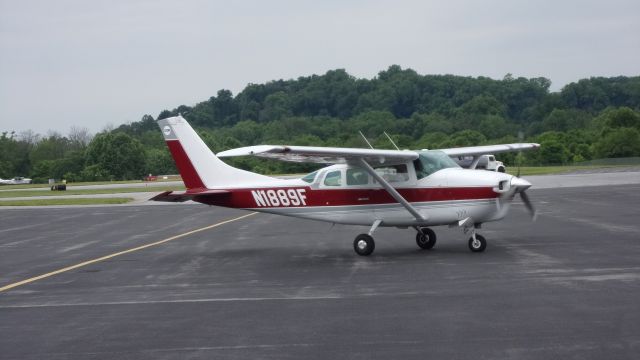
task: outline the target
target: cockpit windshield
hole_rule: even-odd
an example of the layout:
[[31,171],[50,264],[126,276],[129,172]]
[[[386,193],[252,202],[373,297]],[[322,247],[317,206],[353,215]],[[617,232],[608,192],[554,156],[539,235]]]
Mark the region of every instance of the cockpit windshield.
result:
[[442,169],[449,168],[461,168],[458,164],[442,151],[432,150],[426,151],[419,151],[419,158],[414,161],[415,170],[418,179],[421,179],[434,173]]
[[310,173],[300,179],[308,183],[313,183],[318,172],[319,171],[315,171],[311,173]]

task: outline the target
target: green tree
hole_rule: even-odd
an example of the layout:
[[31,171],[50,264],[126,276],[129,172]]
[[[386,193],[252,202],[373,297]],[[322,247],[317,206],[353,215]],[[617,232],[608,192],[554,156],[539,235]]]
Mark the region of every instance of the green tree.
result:
[[8,132],[3,132],[0,136],[0,178],[8,178],[14,176],[14,165],[13,158],[17,152],[17,143],[12,134],[8,135]]
[[594,150],[598,157],[605,158],[640,156],[640,131],[634,128],[629,128],[619,127],[611,130],[605,133],[603,137],[594,144]]
[[440,132],[427,132],[419,139],[415,142],[413,148],[416,149],[433,149],[444,148],[443,144],[449,144],[449,138],[447,134]]
[[480,145],[486,142],[486,137],[481,133],[477,131],[473,130],[462,130],[464,131],[457,132],[451,135],[447,141],[440,144],[442,148],[443,147],[452,147],[471,146],[475,146]]
[[415,113],[412,117],[416,119],[419,123],[421,129],[420,134],[413,134],[419,137],[424,133],[434,133],[439,132],[447,134],[453,133],[455,129],[453,124],[451,121],[441,114],[435,113],[427,114],[427,115]]
[[29,157],[32,164],[36,164],[41,161],[46,160],[54,160],[63,158],[65,154],[71,147],[71,145],[68,139],[58,134],[52,134],[36,143],[32,151],[30,152]]
[[588,114],[575,109],[553,109],[549,115],[543,120],[542,125],[544,131],[567,131],[571,129],[581,128],[585,126],[590,119]]
[[32,139],[18,139],[14,132],[3,132],[0,136],[0,177],[7,178],[23,175],[24,177],[30,173],[31,165],[29,158],[29,154],[34,145],[32,141],[36,141],[38,136],[33,136]]
[[610,127],[615,128],[626,127],[630,128],[634,127],[640,130],[640,113],[637,112],[627,107],[623,107],[619,108],[606,111],[603,115],[605,118],[605,124]]
[[505,104],[493,97],[484,95],[480,95],[473,98],[461,106],[459,110],[461,114],[470,115],[489,115],[506,116],[506,108]]
[[173,174],[177,173],[174,160],[169,152],[167,148],[161,149],[152,149],[154,148],[146,150],[146,157],[145,174],[164,175],[169,174]]
[[251,120],[246,120],[236,123],[229,131],[231,137],[237,138],[239,142],[243,144],[248,145],[256,144],[262,135],[261,130],[261,126],[257,123]]
[[88,147],[86,155],[86,163],[87,167],[95,165],[92,172],[93,177],[103,176],[107,175],[108,179],[118,180],[137,179],[143,177],[145,170],[145,152],[143,147],[139,141],[124,133],[120,132],[114,133],[103,133],[96,136],[91,142]]
[[559,165],[566,164],[569,160],[570,155],[569,151],[566,146],[562,143],[556,140],[546,140],[540,144],[541,146],[539,151],[540,159],[541,164],[550,165]]
[[231,91],[223,89],[218,91],[217,96],[213,101],[212,107],[213,119],[215,124],[224,125],[233,125],[237,120],[239,110],[235,100]]
[[260,121],[268,121],[277,120],[281,119],[285,117],[292,116],[292,113],[290,109],[291,105],[290,100],[288,96],[285,92],[277,92],[266,97],[264,104],[264,108],[260,114]]
[[503,117],[496,115],[488,115],[483,117],[478,126],[478,130],[488,139],[496,139],[504,136],[510,134],[517,133],[515,125],[507,122]]

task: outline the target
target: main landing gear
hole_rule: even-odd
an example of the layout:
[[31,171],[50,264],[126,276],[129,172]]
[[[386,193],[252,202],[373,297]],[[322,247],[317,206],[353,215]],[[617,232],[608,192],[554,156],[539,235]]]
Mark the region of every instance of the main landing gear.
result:
[[373,237],[367,234],[360,234],[354,239],[353,246],[356,253],[361,256],[368,256],[374,251],[375,247],[375,243]]
[[436,235],[434,231],[429,228],[423,227],[421,228],[416,228],[417,232],[416,237],[416,242],[418,246],[422,249],[428,250],[432,249],[436,242]]
[[[354,252],[361,256],[367,256],[373,253],[375,246],[375,241],[371,235],[373,231],[370,231],[369,234],[359,234],[355,239],[353,243]],[[417,245],[422,249],[432,249],[436,242],[436,235],[434,231],[429,228],[424,227],[422,228],[417,228],[416,241]]]
[[370,229],[368,234],[360,234],[354,239],[353,246],[356,253],[361,256],[367,256],[374,252],[375,247],[375,243],[372,236],[373,233],[382,222],[382,220],[376,220]]

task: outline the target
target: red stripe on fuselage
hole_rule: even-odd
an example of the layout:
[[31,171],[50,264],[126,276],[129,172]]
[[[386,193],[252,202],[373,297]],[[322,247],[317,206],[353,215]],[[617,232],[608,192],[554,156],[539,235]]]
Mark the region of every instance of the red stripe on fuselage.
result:
[[[292,207],[295,202],[289,201],[289,206],[261,206],[257,203],[251,191],[266,191],[273,190],[304,189],[304,205],[296,205],[301,207],[308,206],[345,206],[362,205],[393,204],[397,202],[385,189],[344,189],[328,190],[322,189],[316,190],[306,187],[304,188],[270,188],[248,189],[228,189],[231,196],[224,198],[209,198],[205,196],[199,197],[193,200],[210,205],[215,205],[234,208],[269,208]],[[439,187],[437,188],[423,188],[397,189],[400,194],[408,201],[413,203],[418,202],[466,200],[494,199],[499,196],[491,187]]]
[[200,188],[206,188],[186,153],[178,140],[168,140],[166,142],[168,147],[177,166],[178,170],[187,189]]

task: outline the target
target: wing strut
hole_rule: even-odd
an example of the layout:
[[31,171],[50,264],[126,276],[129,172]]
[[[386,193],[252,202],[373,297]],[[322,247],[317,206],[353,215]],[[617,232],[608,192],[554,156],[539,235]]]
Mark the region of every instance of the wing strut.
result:
[[480,155],[474,155],[473,158],[473,160],[470,166],[469,165],[469,169],[476,169],[477,166],[481,157]]
[[386,191],[397,201],[403,206],[419,221],[427,221],[426,217],[419,213],[416,208],[411,205],[407,200],[402,197],[402,195],[377,173],[368,163],[365,159],[359,157],[358,161],[361,166],[375,179],[379,182]]

